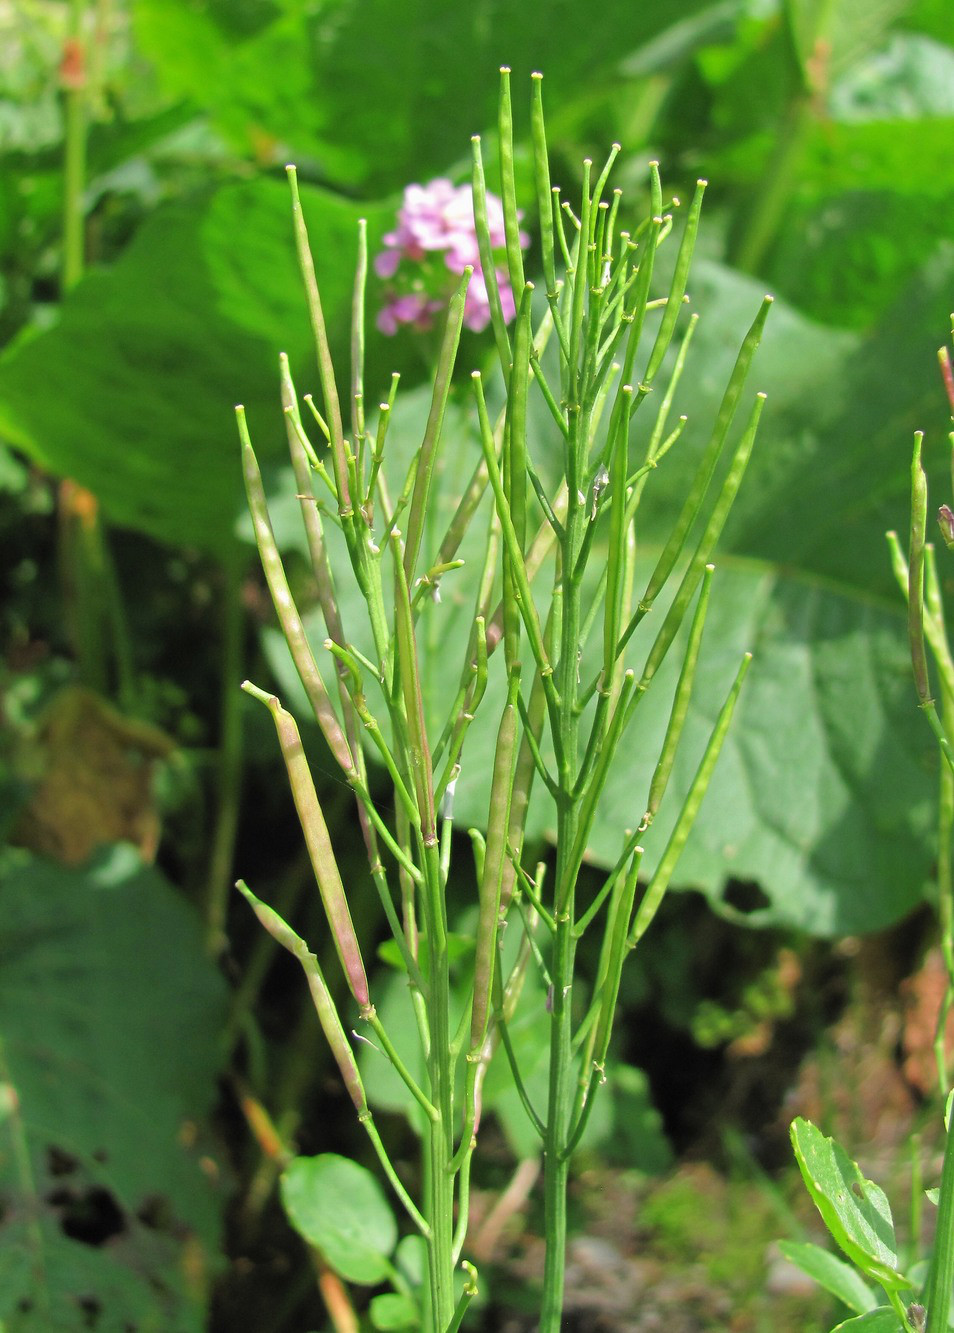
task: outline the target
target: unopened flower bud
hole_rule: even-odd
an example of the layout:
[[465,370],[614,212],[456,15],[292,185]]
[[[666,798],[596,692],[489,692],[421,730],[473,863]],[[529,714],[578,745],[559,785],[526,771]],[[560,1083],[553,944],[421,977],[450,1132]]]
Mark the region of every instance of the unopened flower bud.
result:
[[949,550],[954,549],[954,511],[947,505],[942,505],[939,509],[937,517],[942,537],[946,546]]

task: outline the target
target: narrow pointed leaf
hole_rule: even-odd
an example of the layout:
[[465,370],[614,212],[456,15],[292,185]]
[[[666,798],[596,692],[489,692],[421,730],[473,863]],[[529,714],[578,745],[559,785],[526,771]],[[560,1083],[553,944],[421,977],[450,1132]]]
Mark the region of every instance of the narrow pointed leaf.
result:
[[778,1242],[779,1249],[786,1259],[795,1265],[854,1312],[860,1315],[877,1308],[877,1299],[874,1292],[864,1281],[855,1268],[820,1246],[807,1242],[794,1242],[783,1240]]

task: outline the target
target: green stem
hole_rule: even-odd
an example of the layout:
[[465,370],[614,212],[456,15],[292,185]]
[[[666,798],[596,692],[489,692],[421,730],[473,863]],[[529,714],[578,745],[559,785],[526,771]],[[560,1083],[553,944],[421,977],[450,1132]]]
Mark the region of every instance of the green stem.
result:
[[426,1213],[431,1230],[428,1246],[428,1265],[434,1333],[441,1333],[450,1328],[455,1312],[453,1273],[454,1263],[454,1219],[453,1212],[455,1176],[451,1166],[454,1157],[452,1113],[453,1109],[453,1076],[451,1064],[450,999],[450,982],[442,890],[440,882],[437,844],[427,849],[424,902],[428,936],[431,975],[428,1012],[430,1039],[427,1064],[430,1083],[430,1098],[438,1114],[426,1125],[425,1164]]
[[954,1116],[948,1128],[939,1197],[937,1225],[933,1252],[926,1290],[927,1324],[926,1333],[946,1333],[954,1281]]
[[751,661],[751,654],[745,653],[737,673],[735,680],[717,718],[708,743],[667,844],[638,909],[628,939],[629,947],[635,947],[648,928],[660,905],[696,817],[727,733],[742,684]]
[[[942,1098],[946,1097],[950,1087],[947,1054],[947,1021],[954,997],[954,884],[952,880],[952,855],[954,851],[954,773],[948,763],[941,763],[939,777],[937,891],[941,946],[946,972],[946,986],[935,1030],[934,1047],[939,1086]],[[950,735],[954,726],[954,702],[941,676],[942,724],[946,735]]]
[[447,1333],[455,1333],[460,1326],[468,1306],[478,1291],[476,1266],[464,1260],[463,1267],[468,1275],[468,1279],[455,1308],[451,1321],[447,1327]]
[[557,804],[557,860],[554,891],[555,932],[550,995],[551,1014],[548,1107],[544,1145],[545,1234],[547,1238],[540,1333],[559,1333],[563,1311],[567,1233],[566,1200],[569,1166],[566,1150],[571,1134],[574,1057],[572,1047],[572,988],[576,938],[573,932],[578,821],[578,808],[573,796],[578,764],[578,733],[576,715],[578,661],[577,656],[581,615],[581,588],[574,572],[588,516],[577,485],[584,437],[578,415],[570,417],[571,433],[566,452],[568,503],[562,558],[562,611],[559,635],[560,655],[557,670],[560,793]]
[[557,924],[556,949],[553,970],[548,1112],[544,1141],[544,1195],[546,1249],[540,1333],[560,1333],[564,1296],[567,1231],[566,1200],[569,1173],[569,1159],[565,1151],[570,1138],[571,1098],[573,1083],[573,1056],[571,1042],[571,1004],[573,965],[575,946],[569,912]]
[[[83,0],[72,0],[70,8],[70,32],[64,54],[65,120],[62,287],[65,293],[76,285],[83,273],[85,257],[85,223],[84,196],[86,175],[87,105],[86,53],[82,34]],[[67,68],[69,72],[69,82],[65,78]]]
[[789,107],[776,139],[776,145],[762,178],[761,188],[753,206],[747,211],[745,224],[737,242],[730,253],[729,262],[743,272],[756,273],[763,269],[766,257],[778,231],[791,195],[798,182],[799,165],[807,138],[815,119],[812,98],[807,94],[800,94]]
[[[347,453],[343,432],[340,403],[331,353],[314,265],[300,199],[296,167],[288,166],[287,171],[292,196],[294,229],[300,268],[306,292],[328,425],[338,503],[338,513],[344,521],[354,517],[348,482]],[[345,528],[351,546],[353,528],[347,522]]]
[[437,1110],[416,1082],[404,1062],[401,1058],[372,1006],[367,1006],[362,1012],[361,1017],[368,1022],[381,1044],[382,1050],[394,1069],[430,1122],[435,1122],[437,1118]]
[[903,1333],[917,1333],[907,1316],[907,1312],[902,1299],[897,1290],[889,1289],[886,1293],[890,1304],[899,1318]]
[[206,946],[211,955],[220,957],[226,946],[225,920],[232,881],[233,863],[240,811],[243,758],[242,699],[236,684],[242,674],[244,616],[239,592],[240,572],[236,563],[227,567],[222,610],[222,670],[217,805],[209,862],[206,913]]

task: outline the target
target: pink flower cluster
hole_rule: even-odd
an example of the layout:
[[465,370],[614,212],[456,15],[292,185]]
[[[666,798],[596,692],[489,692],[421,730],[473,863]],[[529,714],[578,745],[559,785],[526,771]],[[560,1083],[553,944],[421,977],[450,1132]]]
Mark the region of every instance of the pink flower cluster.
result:
[[[405,189],[396,229],[383,236],[384,250],[377,256],[374,266],[377,274],[388,282],[388,300],[378,316],[377,325],[386,334],[393,335],[402,324],[421,329],[429,329],[437,312],[445,308],[448,295],[448,273],[460,276],[468,265],[474,269],[465,300],[464,324],[471,330],[482,331],[490,321],[490,309],[485,278],[480,262],[474,219],[472,191],[469,185],[454,187],[450,181],[441,177],[424,186],[412,184]],[[503,206],[499,198],[487,193],[487,211],[491,242],[495,252],[505,249]],[[509,323],[515,316],[515,301],[505,267],[495,268],[504,318]],[[524,248],[530,239],[521,231],[520,242]]]

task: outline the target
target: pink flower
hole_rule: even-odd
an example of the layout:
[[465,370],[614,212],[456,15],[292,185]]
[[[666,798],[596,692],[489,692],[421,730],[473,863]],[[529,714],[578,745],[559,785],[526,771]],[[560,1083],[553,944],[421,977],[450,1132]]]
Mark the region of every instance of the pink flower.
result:
[[375,270],[379,276],[386,279],[392,277],[396,271],[401,257],[400,252],[396,249],[382,251],[376,257],[374,263]]
[[[485,276],[482,271],[475,271],[470,282],[465,300],[464,323],[466,327],[479,333],[489,325],[491,316]],[[515,317],[516,311],[514,295],[505,271],[497,268],[496,273],[503,316],[506,323],[510,323]]]
[[409,324],[423,330],[430,328],[434,313],[442,308],[442,301],[427,298],[423,293],[411,292],[401,296],[397,296],[381,310],[376,321],[379,329],[387,335],[393,335],[401,324]]
[[[438,178],[424,186],[413,184],[406,187],[396,229],[383,236],[384,249],[373,263],[376,273],[391,284],[388,302],[378,317],[378,328],[392,335],[402,323],[421,329],[430,327],[435,313],[444,306],[450,287],[441,267],[435,268],[430,256],[442,256],[444,269],[459,277],[469,265],[474,270],[465,301],[464,322],[470,330],[481,331],[490,323],[490,309],[485,279],[481,266],[475,228],[471,186],[455,186],[445,178]],[[502,201],[488,193],[487,208],[490,239],[495,251],[504,249],[506,242]],[[515,316],[515,302],[505,268],[497,268],[496,273],[504,318],[509,323]],[[529,237],[520,232],[520,245],[529,245]]]

